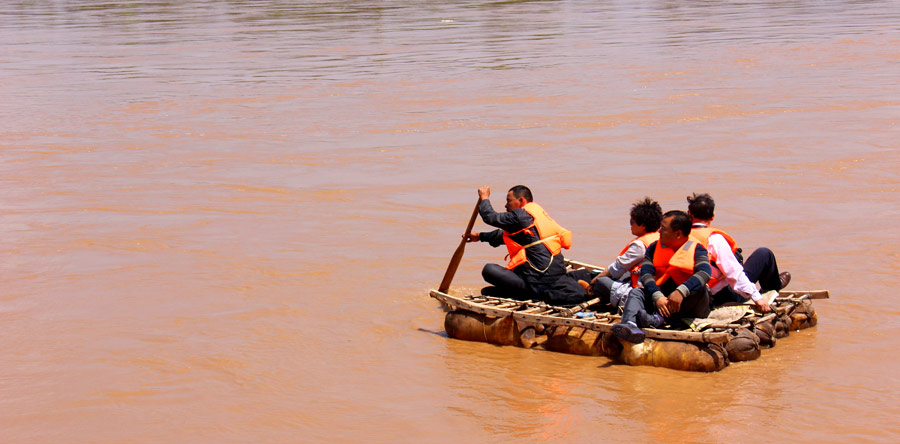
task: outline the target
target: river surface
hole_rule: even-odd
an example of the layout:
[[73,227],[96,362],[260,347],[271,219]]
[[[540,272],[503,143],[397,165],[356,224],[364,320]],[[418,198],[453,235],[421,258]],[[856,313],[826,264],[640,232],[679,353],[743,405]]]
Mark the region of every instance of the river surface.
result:
[[[770,442],[900,442],[900,310],[896,301],[900,284],[900,3],[893,1],[376,1],[43,1],[3,1],[0,19],[0,443],[147,443]],[[439,284],[483,184],[492,186],[494,208],[502,208],[505,190],[519,183],[531,186],[537,202],[576,235],[568,257],[606,266],[630,237],[627,213],[633,201],[651,195],[667,209],[683,209],[691,192],[710,192],[717,201],[716,221],[748,250],[767,245],[794,278],[788,289],[829,289],[833,299],[816,302],[820,324],[781,340],[757,361],[733,364],[715,375],[621,365],[609,360],[451,340],[443,332],[443,310],[426,293]],[[453,283],[455,292],[477,291],[484,262],[502,263],[505,251],[471,243]]]

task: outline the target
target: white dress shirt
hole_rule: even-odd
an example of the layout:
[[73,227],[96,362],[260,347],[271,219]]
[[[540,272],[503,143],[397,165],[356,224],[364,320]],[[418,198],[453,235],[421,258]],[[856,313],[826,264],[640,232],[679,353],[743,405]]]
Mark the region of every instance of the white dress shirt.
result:
[[[739,294],[745,299],[749,298],[755,301],[759,300],[761,296],[755,284],[750,281],[744,272],[743,266],[738,262],[732,251],[730,246],[724,236],[716,233],[709,236],[707,249],[710,261],[716,263],[712,270],[712,276],[720,281],[716,285],[710,288],[711,294],[716,294],[726,286],[730,286],[734,292]],[[701,224],[695,224],[695,226],[704,226]]]

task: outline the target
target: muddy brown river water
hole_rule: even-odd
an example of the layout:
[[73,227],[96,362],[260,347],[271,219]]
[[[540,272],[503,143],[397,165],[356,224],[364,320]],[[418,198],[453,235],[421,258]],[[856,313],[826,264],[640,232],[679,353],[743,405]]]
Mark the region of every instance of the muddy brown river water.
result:
[[[0,10],[0,442],[11,443],[699,442],[900,442],[900,312],[895,301],[900,280],[900,81],[900,3],[892,1],[404,1],[116,1],[5,1]],[[498,210],[506,188],[521,183],[531,187],[538,202],[576,235],[568,257],[606,266],[630,237],[627,212],[633,200],[652,195],[667,209],[684,208],[691,192],[710,192],[717,201],[717,221],[747,249],[768,245],[794,277],[789,289],[829,289],[833,299],[817,302],[819,325],[781,340],[757,361],[737,363],[714,375],[617,364],[609,360],[450,340],[443,335],[443,312],[426,291],[438,285],[475,203],[477,186],[491,185]],[[479,289],[482,264],[503,261],[504,250],[471,244],[453,283],[458,291]]]

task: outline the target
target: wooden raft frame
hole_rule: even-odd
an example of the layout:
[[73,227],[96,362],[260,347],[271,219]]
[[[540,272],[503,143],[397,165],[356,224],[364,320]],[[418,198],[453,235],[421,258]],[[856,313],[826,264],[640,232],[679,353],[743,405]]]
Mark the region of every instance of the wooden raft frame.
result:
[[[432,289],[429,295],[454,309],[459,309],[498,318],[510,317],[528,324],[541,324],[546,326],[579,327],[603,333],[611,333],[613,325],[619,322],[621,316],[604,313],[594,313],[594,318],[578,318],[568,315],[566,308],[552,306],[541,302],[531,301],[523,301],[479,295],[459,297],[440,292]],[[726,327],[712,326],[711,331],[701,331],[701,332],[678,330],[643,329],[647,338],[696,342],[719,343],[728,342],[731,329],[740,326],[730,324]]]
[[[481,295],[473,295],[458,297],[434,289],[428,294],[452,309],[464,310],[497,318],[512,317],[514,320],[533,325],[541,324],[546,326],[579,327],[603,333],[611,333],[613,325],[621,320],[620,316],[607,313],[590,312],[595,317],[589,318],[574,318],[575,313],[585,309],[597,300],[587,302],[572,308],[554,306],[538,301],[528,300],[524,301]],[[646,328],[642,329],[648,338],[654,339],[712,343],[727,343],[736,329],[753,325],[773,319],[776,315],[786,313],[790,307],[807,299],[830,299],[828,290],[805,290],[803,291],[780,291],[773,302],[773,312],[763,316],[740,319],[741,323],[713,323],[706,326],[709,330],[704,331],[682,330],[669,330]],[[567,259],[566,263],[568,270],[587,269],[599,272],[606,268],[591,264]]]

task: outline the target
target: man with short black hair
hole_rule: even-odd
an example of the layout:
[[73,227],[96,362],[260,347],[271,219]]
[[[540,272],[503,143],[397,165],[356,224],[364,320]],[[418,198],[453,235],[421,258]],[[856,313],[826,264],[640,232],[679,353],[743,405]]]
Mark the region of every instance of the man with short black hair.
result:
[[465,240],[487,242],[494,247],[506,244],[509,254],[509,262],[505,267],[495,264],[486,264],[481,272],[485,281],[500,289],[503,296],[518,299],[540,299],[556,305],[578,304],[584,300],[585,292],[576,280],[566,275],[565,260],[561,252],[562,248],[570,249],[572,233],[559,225],[537,204],[533,202],[531,190],[524,185],[516,185],[509,190],[506,197],[505,213],[496,213],[489,200],[491,189],[487,186],[478,188],[480,199],[479,212],[484,222],[499,229],[491,232],[470,232]]
[[[751,299],[763,313],[771,310],[768,301],[760,294],[772,290],[780,290],[788,284],[791,277],[789,272],[779,272],[775,256],[770,249],[763,247],[756,250],[741,264],[741,250],[734,239],[722,230],[711,226],[714,217],[715,203],[710,194],[694,194],[687,197],[688,212],[692,220],[692,228],[691,235],[699,240],[707,249],[712,268],[711,278],[709,284],[713,305],[715,306],[730,302],[745,302]],[[757,281],[762,289],[756,287]]]
[[649,245],[640,270],[640,281],[644,288],[635,288],[628,294],[621,322],[613,326],[613,333],[622,340],[637,343],[644,341],[645,333],[638,327],[659,327],[665,322],[665,318],[705,318],[710,311],[708,290],[706,286],[711,272],[706,250],[696,239],[690,237],[691,225],[690,215],[682,211],[674,210],[664,213],[659,232],[659,240]]

